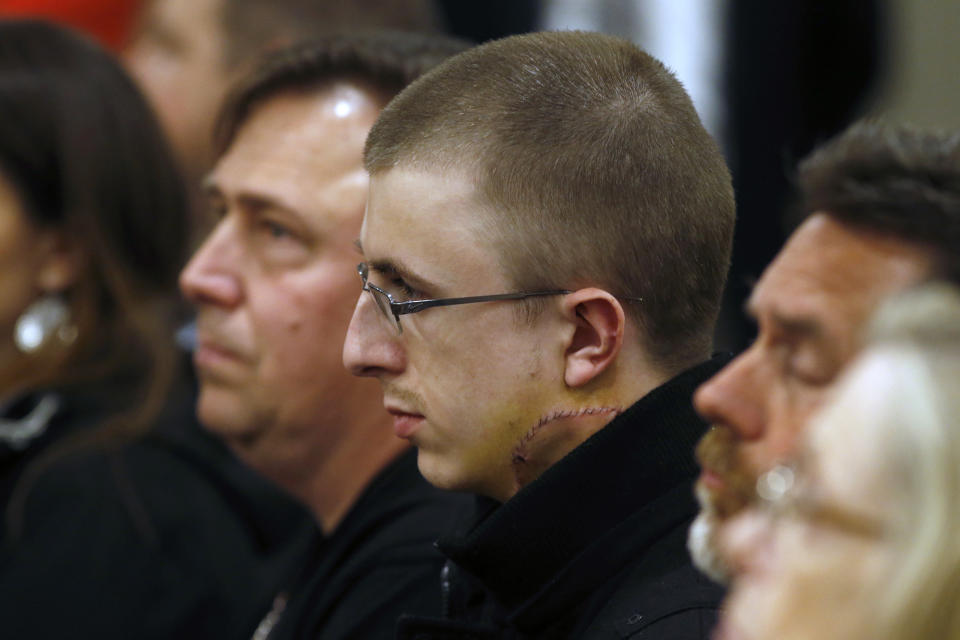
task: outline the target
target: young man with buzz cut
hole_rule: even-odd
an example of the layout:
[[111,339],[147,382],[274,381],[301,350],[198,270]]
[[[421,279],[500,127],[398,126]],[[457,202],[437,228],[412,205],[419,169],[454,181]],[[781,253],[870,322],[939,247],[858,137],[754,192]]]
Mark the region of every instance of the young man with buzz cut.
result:
[[385,108],[366,142],[365,163],[371,177],[368,205],[360,235],[362,294],[355,308],[344,348],[344,363],[355,375],[379,378],[396,434],[417,446],[419,471],[436,487],[479,494],[475,512],[439,541],[444,555],[444,618],[405,618],[400,625],[403,637],[636,638],[708,638],[720,592],[693,568],[683,543],[695,512],[693,446],[706,428],[690,407],[693,390],[724,363],[710,358],[713,329],[729,259],[734,217],[733,194],[728,169],[680,84],[659,62],[626,41],[596,33],[535,33],[491,42],[452,58],[411,85]]

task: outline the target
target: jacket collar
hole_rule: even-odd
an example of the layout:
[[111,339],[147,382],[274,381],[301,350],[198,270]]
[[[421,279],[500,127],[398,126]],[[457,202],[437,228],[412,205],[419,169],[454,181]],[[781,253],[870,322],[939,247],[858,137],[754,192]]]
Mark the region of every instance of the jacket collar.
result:
[[[564,571],[578,556],[591,555],[589,547],[607,538],[635,514],[657,508],[664,494],[680,492],[686,498],[681,518],[692,517],[695,508],[689,486],[699,470],[692,453],[706,426],[691,407],[693,390],[728,362],[728,356],[717,356],[688,370],[656,388],[502,505],[483,498],[478,500],[476,513],[453,533],[437,542],[441,551],[468,572],[477,577],[502,605],[515,612],[556,580],[563,578]],[[620,562],[622,554],[605,554]],[[602,582],[605,575],[593,576]],[[663,526],[678,526],[676,521]]]

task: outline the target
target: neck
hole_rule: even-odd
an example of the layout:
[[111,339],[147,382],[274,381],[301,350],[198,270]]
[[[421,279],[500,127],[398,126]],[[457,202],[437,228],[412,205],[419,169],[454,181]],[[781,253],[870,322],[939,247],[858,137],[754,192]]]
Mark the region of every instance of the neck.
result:
[[513,474],[510,483],[505,483],[503,496],[491,496],[503,502],[510,498],[608,424],[647,393],[667,380],[669,376],[645,363],[633,362],[626,358],[585,387],[576,389],[566,388],[562,394],[519,439],[512,452],[511,469]]
[[625,409],[620,406],[598,406],[589,405],[576,408],[561,408],[555,409],[541,417],[524,435],[513,451],[512,462],[514,477],[514,493],[537,478],[548,468],[557,462],[612,420]]
[[[379,405],[375,405],[379,412],[365,420],[354,420],[346,435],[335,443],[327,441],[312,447],[301,439],[292,441],[279,456],[277,447],[259,447],[259,451],[251,447],[235,446],[234,450],[242,460],[295,497],[309,509],[324,533],[330,533],[338,526],[376,475],[403,453],[409,446],[406,442],[393,436],[389,419]],[[322,430],[325,425],[315,425],[313,429]]]
[[350,446],[341,448],[333,459],[328,459],[322,470],[312,474],[309,482],[303,487],[301,499],[308,505],[324,533],[330,533],[337,527],[353,506],[366,488],[379,473],[408,449],[409,444],[393,435],[389,426],[385,426],[377,441],[371,440],[366,442],[352,441]]

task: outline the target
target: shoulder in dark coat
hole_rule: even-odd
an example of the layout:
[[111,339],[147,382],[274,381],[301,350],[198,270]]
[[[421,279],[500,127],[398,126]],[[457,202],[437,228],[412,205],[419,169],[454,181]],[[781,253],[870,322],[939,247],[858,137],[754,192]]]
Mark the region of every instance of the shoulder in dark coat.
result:
[[[296,558],[303,553],[311,523],[305,511],[245,468],[215,439],[201,431],[193,416],[192,396],[188,393],[173,403],[154,430],[142,438],[109,450],[89,449],[64,456],[45,468],[31,484],[17,518],[22,525],[16,538],[5,538],[0,560],[0,613],[6,638],[57,638],[76,637],[105,639],[248,638]],[[85,404],[68,400],[60,423],[51,425],[61,436],[97,422],[96,417],[74,409]],[[37,452],[25,452],[23,456],[6,457],[2,471],[4,487],[19,486],[20,475]]]

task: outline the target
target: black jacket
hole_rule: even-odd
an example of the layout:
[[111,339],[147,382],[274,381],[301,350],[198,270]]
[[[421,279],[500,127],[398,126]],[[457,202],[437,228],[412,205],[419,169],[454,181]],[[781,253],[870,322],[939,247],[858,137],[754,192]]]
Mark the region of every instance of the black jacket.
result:
[[417,469],[416,452],[410,449],[375,478],[331,536],[326,539],[318,539],[311,559],[290,591],[291,597],[268,639],[372,640],[395,637],[397,619],[403,614],[440,615],[440,574],[444,559],[434,546],[435,539],[457,519],[470,504],[465,495],[436,490],[424,480]]
[[[153,430],[135,441],[114,448],[94,447],[67,454],[44,468],[30,485],[21,509],[10,505],[11,492],[24,489],[24,471],[30,469],[51,443],[100,425],[122,394],[122,386],[59,393],[60,407],[43,433],[21,447],[0,444],[0,496],[5,517],[20,521],[22,527],[15,537],[5,526],[0,557],[0,636],[14,638],[164,639],[248,639],[292,565],[304,553],[312,525],[307,512],[237,462],[220,442],[202,430],[195,421],[193,395],[188,389],[178,394]],[[31,397],[21,400],[28,410]]]
[[400,637],[421,640],[432,638],[623,638],[669,640],[702,640],[709,637],[722,591],[693,568],[685,545],[688,526],[697,512],[692,486],[698,471],[693,455],[694,446],[706,428],[690,404],[694,389],[726,363],[726,358],[718,357],[685,372],[651,392],[502,505],[479,499],[476,512],[456,533],[440,541],[440,548],[452,561],[447,568],[447,618],[440,620],[406,618],[401,622]]

